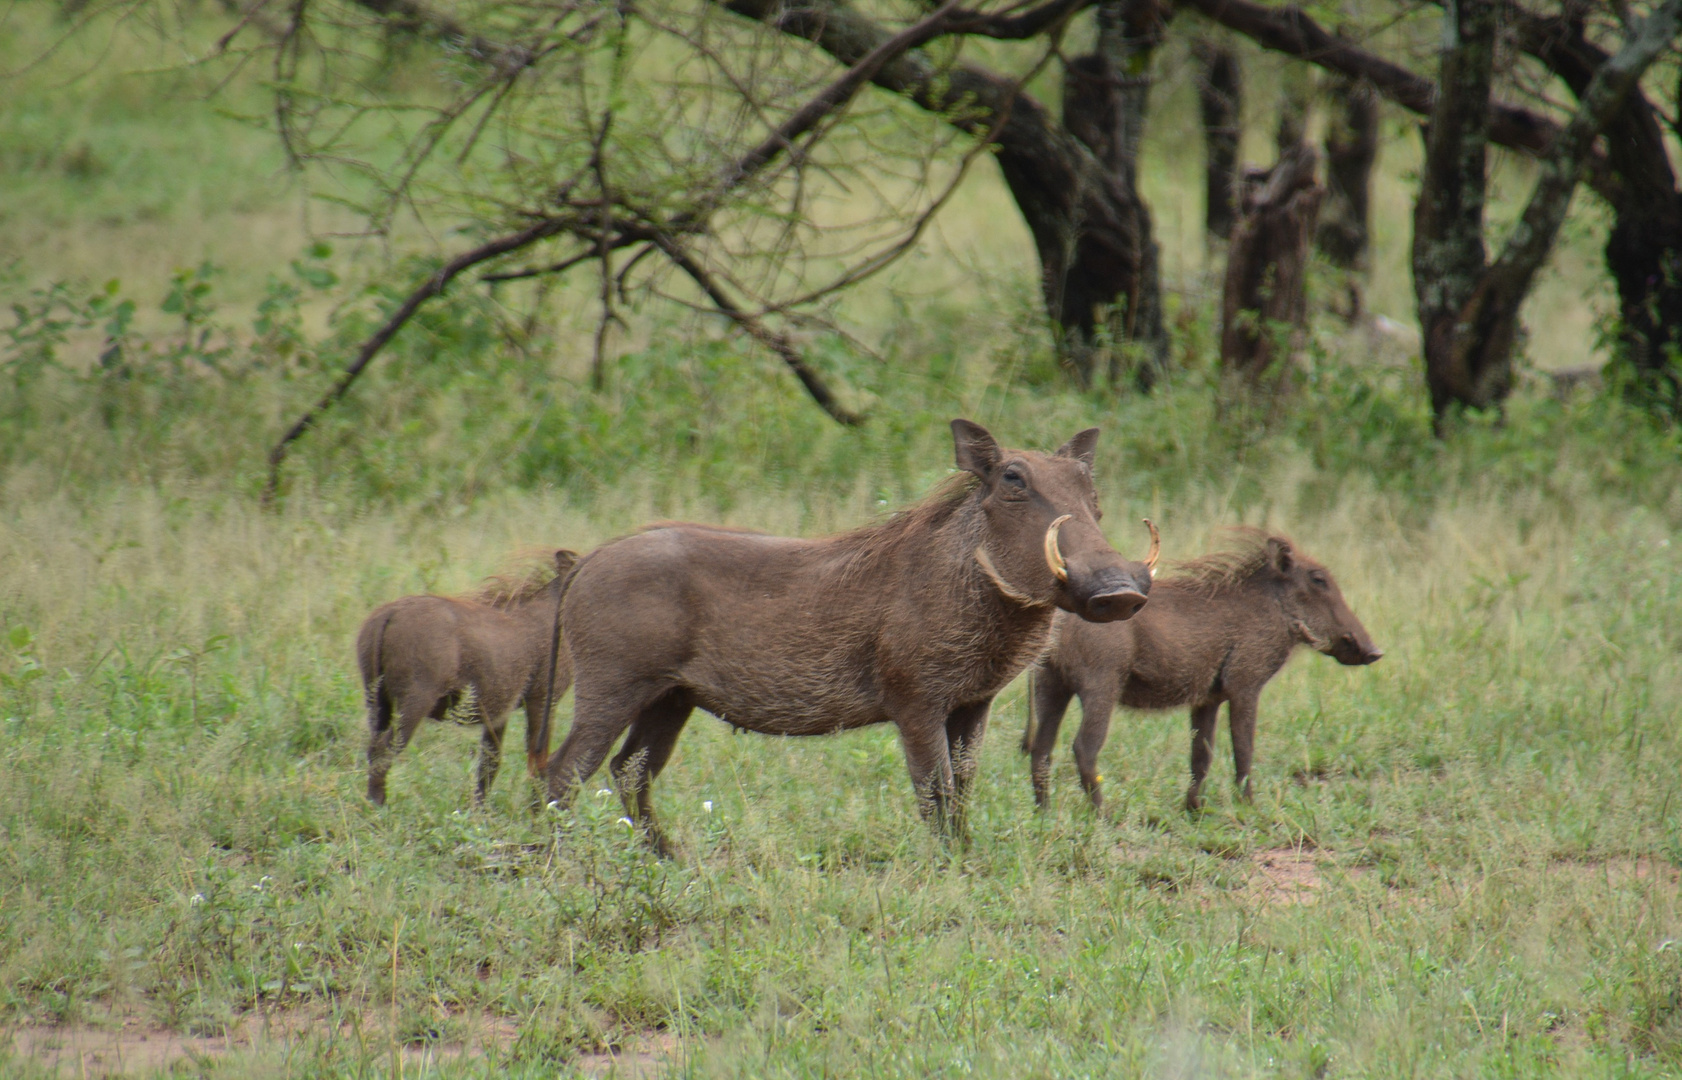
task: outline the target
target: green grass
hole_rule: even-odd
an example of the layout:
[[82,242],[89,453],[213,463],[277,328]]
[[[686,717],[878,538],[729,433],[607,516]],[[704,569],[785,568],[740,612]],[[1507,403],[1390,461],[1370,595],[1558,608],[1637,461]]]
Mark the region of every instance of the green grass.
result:
[[[9,301],[47,280],[104,281],[100,245],[125,282],[87,322],[0,352],[0,1074],[58,1076],[31,1047],[92,1032],[173,1033],[200,1053],[153,1070],[204,1076],[547,1076],[607,1071],[606,1048],[637,1052],[647,1073],[707,1076],[1671,1076],[1682,1074],[1682,565],[1679,441],[1607,397],[1552,398],[1526,382],[1503,420],[1468,418],[1434,441],[1414,369],[1372,359],[1372,342],[1323,327],[1297,394],[1266,421],[1215,386],[1208,300],[1187,268],[1176,310],[1178,373],[1151,398],[1076,395],[1057,382],[1037,318],[1030,266],[992,187],[959,204],[905,288],[862,298],[887,363],[816,347],[813,360],[871,411],[868,425],[845,431],[824,418],[771,360],[705,327],[651,314],[595,394],[581,386],[583,340],[568,323],[532,338],[509,332],[515,310],[464,289],[426,313],[289,463],[279,507],[258,509],[263,450],[379,310],[365,294],[326,319],[320,272],[363,273],[354,253],[306,259],[303,230],[236,258],[245,225],[294,212],[263,188],[273,147],[230,134],[192,169],[176,169],[162,130],[233,132],[190,98],[124,83],[107,67],[56,98],[34,75],[0,122],[0,235],[63,238],[20,266]],[[1092,815],[1060,748],[1053,809],[1036,814],[1020,754],[1021,683],[997,701],[966,845],[944,846],[920,824],[892,730],[797,741],[740,735],[697,713],[654,797],[683,857],[653,860],[593,783],[569,813],[531,815],[528,782],[510,760],[486,809],[467,810],[476,732],[429,724],[396,765],[383,811],[362,799],[365,734],[350,644],[368,609],[406,592],[463,590],[527,545],[589,547],[656,517],[693,517],[806,535],[863,524],[947,475],[953,415],[976,417],[1010,443],[1047,446],[1098,423],[1102,501],[1115,545],[1138,552],[1145,514],[1162,524],[1167,559],[1203,552],[1226,522],[1276,525],[1330,566],[1387,657],[1366,670],[1299,655],[1263,697],[1254,805],[1233,802],[1223,756],[1204,815],[1180,811],[1189,740],[1184,715],[1118,716],[1102,763],[1110,806]],[[1165,192],[1184,156],[1164,135],[1146,179],[1175,266],[1200,266],[1194,215]],[[193,325],[162,306],[172,267],[224,262]],[[131,161],[133,184],[53,179],[83,137],[97,160]],[[124,296],[139,310],[116,361],[100,365],[108,318]],[[1383,232],[1402,212],[1399,156],[1386,158]],[[1596,273],[1586,231],[1568,248],[1562,279]],[[150,199],[164,215],[155,233],[134,223]]]
[[[1332,566],[1387,658],[1370,670],[1300,656],[1264,697],[1255,805],[1219,796],[1200,818],[1179,812],[1188,738],[1180,715],[1121,718],[1105,755],[1111,812],[1095,819],[1060,752],[1055,809],[1035,814],[1015,740],[1023,715],[1017,687],[999,700],[967,847],[943,848],[918,823],[895,736],[887,728],[811,741],[740,736],[698,714],[656,792],[685,856],[662,864],[633,842],[614,799],[587,792],[574,813],[533,819],[513,765],[484,811],[466,811],[473,732],[430,724],[392,773],[392,805],[376,811],[361,799],[363,731],[349,641],[367,608],[400,592],[465,587],[524,542],[598,543],[645,505],[516,492],[482,499],[467,516],[356,509],[296,497],[278,516],[242,497],[176,485],[99,486],[0,501],[5,786],[0,791],[0,1006],[12,1024],[143,1024],[208,1035],[272,1015],[314,1018],[283,1062],[272,1043],[210,1058],[205,1074],[371,1075],[392,1069],[394,1044],[459,1041],[496,1020],[511,1032],[490,1056],[444,1061],[439,1075],[551,1075],[578,1055],[660,1031],[676,1044],[662,1066],[699,1075],[1137,1075],[1671,1075],[1682,1070],[1682,908],[1677,706],[1682,699],[1682,599],[1671,515],[1613,496],[1569,501],[1458,485],[1425,510],[1352,481],[1331,501],[1310,492],[1325,474],[1290,464],[1256,476],[1257,501],[1233,514],[1214,489],[1169,514],[1169,555],[1191,555],[1221,520],[1264,513]],[[1293,847],[1319,868],[1311,905],[1266,887],[1256,855]],[[797,528],[803,512],[787,499],[739,507],[735,520]],[[1129,546],[1140,505],[1108,496],[1116,543]],[[705,511],[674,499],[648,511]],[[841,498],[836,517],[868,513]]]

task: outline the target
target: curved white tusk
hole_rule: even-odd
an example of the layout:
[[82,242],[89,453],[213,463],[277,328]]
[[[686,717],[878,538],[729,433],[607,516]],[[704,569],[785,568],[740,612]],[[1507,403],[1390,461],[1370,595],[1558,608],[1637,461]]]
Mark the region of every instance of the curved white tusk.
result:
[[1073,516],[1066,513],[1054,520],[1047,529],[1044,539],[1044,553],[1047,564],[1058,581],[1066,583],[1068,579],[1066,564],[1058,545],[1058,532],[1061,525]]
[[1157,528],[1150,519],[1142,519],[1150,533],[1151,540],[1149,549],[1144,561],[1145,565],[1153,580],[1160,550],[1160,538]]

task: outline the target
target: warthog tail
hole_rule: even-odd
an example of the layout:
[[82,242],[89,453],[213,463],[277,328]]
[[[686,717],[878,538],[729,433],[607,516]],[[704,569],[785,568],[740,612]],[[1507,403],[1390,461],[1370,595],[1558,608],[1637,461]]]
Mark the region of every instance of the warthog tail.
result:
[[584,559],[577,559],[560,583],[557,593],[547,670],[547,679],[544,685],[542,710],[535,737],[528,736],[528,769],[533,778],[541,778],[545,773],[551,737],[551,726],[555,694],[555,681],[561,637],[561,616],[564,599]]
[[386,628],[393,615],[388,612],[376,628],[371,657],[365,675],[365,700],[371,728],[375,733],[382,732],[390,728],[393,715],[392,701],[386,686],[383,668],[383,639]]

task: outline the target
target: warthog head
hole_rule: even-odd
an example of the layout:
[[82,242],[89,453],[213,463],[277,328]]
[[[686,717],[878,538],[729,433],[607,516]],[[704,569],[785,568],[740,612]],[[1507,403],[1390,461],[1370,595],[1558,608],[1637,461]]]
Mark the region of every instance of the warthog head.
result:
[[1373,642],[1363,625],[1348,606],[1334,578],[1321,564],[1294,551],[1290,543],[1278,537],[1270,537],[1267,543],[1269,564],[1278,581],[1282,606],[1299,638],[1308,645],[1346,665],[1368,665],[1380,659],[1384,654]]
[[1158,548],[1153,525],[1151,550],[1144,563],[1129,561],[1111,548],[1097,524],[1100,517],[1092,471],[1098,428],[1088,429],[1074,436],[1053,454],[1001,448],[985,429],[965,419],[952,421],[957,466],[979,477],[983,486],[984,535],[975,559],[1004,594],[1022,603],[1051,604],[1095,623],[1128,619],[1145,605]]

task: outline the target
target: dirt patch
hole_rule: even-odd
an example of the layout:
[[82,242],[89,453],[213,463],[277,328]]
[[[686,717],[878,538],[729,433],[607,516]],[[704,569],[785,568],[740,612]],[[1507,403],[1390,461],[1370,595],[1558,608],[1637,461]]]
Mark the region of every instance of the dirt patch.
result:
[[1317,902],[1323,882],[1313,849],[1277,848],[1254,853],[1250,857],[1253,869],[1245,890],[1262,903],[1286,905],[1311,905]]
[[13,1056],[29,1059],[53,1071],[71,1076],[96,1078],[136,1076],[165,1071],[180,1061],[200,1062],[234,1049],[232,1040],[187,1037],[173,1032],[122,1027],[111,1029],[80,1025],[47,1027],[23,1027],[10,1031],[10,1049]]
[[[195,1065],[231,1055],[284,1051],[306,1040],[332,1034],[355,1038],[348,1022],[335,1027],[324,1011],[273,1010],[262,1016],[247,1016],[218,1036],[198,1037],[153,1027],[138,1019],[113,1017],[104,1024],[26,1025],[0,1030],[0,1061],[9,1055],[31,1061],[61,1076],[105,1080],[163,1074],[183,1063]],[[682,1048],[675,1034],[652,1031],[629,1037],[605,1050],[580,1053],[573,1063],[586,1076],[653,1077]],[[520,1029],[513,1019],[485,1014],[472,1017],[463,1039],[403,1045],[399,1051],[405,1063],[414,1066],[508,1051],[518,1039]]]
[[620,1080],[640,1080],[658,1075],[669,1060],[681,1055],[681,1042],[675,1034],[655,1031],[627,1041],[608,1052],[581,1054],[575,1061],[576,1067],[587,1076],[594,1077],[612,1076]]
[[1252,853],[1249,857],[1251,868],[1249,879],[1239,894],[1250,902],[1258,905],[1307,906],[1317,903],[1328,871],[1336,878],[1355,878],[1367,872],[1364,868],[1339,866],[1315,848],[1293,847],[1280,847]]

